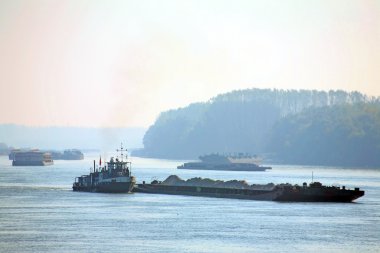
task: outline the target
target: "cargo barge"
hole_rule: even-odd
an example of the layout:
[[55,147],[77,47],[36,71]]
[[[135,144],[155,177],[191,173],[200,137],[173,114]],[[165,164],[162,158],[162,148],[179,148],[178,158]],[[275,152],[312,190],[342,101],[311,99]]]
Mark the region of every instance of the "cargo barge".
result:
[[36,149],[35,150],[23,151],[18,151],[13,154],[12,161],[12,166],[44,166],[53,165],[54,163],[51,154],[47,152],[43,152]]
[[200,170],[213,170],[236,171],[264,171],[272,168],[268,166],[262,166],[258,165],[259,159],[252,157],[248,156],[244,156],[240,153],[239,156],[228,156],[216,154],[212,154],[199,157],[200,162],[188,162],[181,165],[177,167],[177,169]]
[[84,159],[84,155],[80,150],[76,149],[67,149],[62,152],[58,151],[48,151],[51,153],[54,160],[82,160]]
[[239,199],[294,202],[350,202],[363,196],[365,192],[357,188],[351,190],[344,187],[324,186],[318,182],[314,182],[308,185],[304,182],[302,186],[286,184],[273,185],[275,184],[261,185],[247,185],[245,181],[238,181],[234,180],[225,182],[221,181],[216,181],[208,179],[194,178],[186,181],[181,179],[174,175],[172,175],[162,182],[156,180],[149,184],[143,183],[138,185],[134,188],[134,192],[158,194],[184,195],[208,197],[228,198]]

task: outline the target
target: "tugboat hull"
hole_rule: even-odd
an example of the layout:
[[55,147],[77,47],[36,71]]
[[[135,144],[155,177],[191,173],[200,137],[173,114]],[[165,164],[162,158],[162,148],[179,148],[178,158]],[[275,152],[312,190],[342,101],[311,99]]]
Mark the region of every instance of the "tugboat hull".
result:
[[134,182],[127,183],[123,182],[111,182],[113,183],[101,184],[96,185],[98,186],[91,187],[81,186],[73,184],[73,191],[95,192],[104,193],[127,193],[131,192],[135,184]]

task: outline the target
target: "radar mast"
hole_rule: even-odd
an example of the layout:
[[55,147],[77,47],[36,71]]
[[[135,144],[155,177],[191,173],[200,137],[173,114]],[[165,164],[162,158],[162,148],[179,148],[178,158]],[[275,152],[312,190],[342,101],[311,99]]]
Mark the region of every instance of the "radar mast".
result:
[[[120,149],[115,150],[118,152],[120,152],[121,160],[121,162],[123,162],[124,156],[123,151],[127,152],[127,149],[125,149],[124,150],[123,145],[121,141]],[[127,154],[125,154],[125,158],[127,159]]]

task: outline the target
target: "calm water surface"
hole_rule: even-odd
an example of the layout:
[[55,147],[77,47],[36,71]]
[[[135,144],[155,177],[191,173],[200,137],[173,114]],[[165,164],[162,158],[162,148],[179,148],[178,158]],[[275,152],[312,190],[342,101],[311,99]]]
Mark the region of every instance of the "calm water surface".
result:
[[273,170],[264,172],[227,172],[178,170],[174,169],[183,161],[174,161],[136,158],[132,158],[133,166],[132,171],[139,181],[163,180],[171,174],[176,174],[185,179],[197,176],[226,180],[235,179],[244,179],[251,183],[299,183],[311,181],[311,171],[314,171],[314,180],[325,184],[344,185],[351,188],[360,187],[366,191],[366,195],[352,203],[279,203],[275,202],[208,198],[185,196],[151,195],[147,194],[105,194],[72,192],[71,187],[74,177],[88,173],[93,160],[98,158],[98,154],[86,154],[86,159],[82,161],[55,161],[55,165],[44,167],[12,167],[6,157],[0,157],[0,252],[195,252],[380,252],[380,169],[358,169],[294,166],[273,166]]

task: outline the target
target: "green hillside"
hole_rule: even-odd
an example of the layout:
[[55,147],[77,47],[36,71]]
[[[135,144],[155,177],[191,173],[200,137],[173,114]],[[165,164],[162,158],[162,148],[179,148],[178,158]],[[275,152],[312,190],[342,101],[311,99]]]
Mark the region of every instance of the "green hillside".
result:
[[356,166],[380,166],[380,104],[358,104],[356,105],[345,105],[310,109],[298,114],[289,116],[282,119],[276,123],[271,131],[271,137],[268,142],[268,150],[274,153],[277,159],[286,163],[307,164],[333,165]]
[[[241,152],[268,156],[275,161],[298,163],[337,164],[353,164],[354,160],[335,159],[331,158],[319,159],[325,153],[316,153],[313,138],[317,138],[321,143],[325,137],[331,139],[335,148],[352,149],[355,143],[362,145],[359,139],[350,136],[350,145],[344,145],[347,141],[347,130],[352,134],[368,134],[370,139],[376,131],[370,128],[376,128],[376,117],[378,99],[369,97],[357,92],[332,91],[282,90],[260,89],[248,89],[222,94],[205,103],[195,103],[186,107],[161,113],[155,123],[149,128],[144,137],[144,148],[133,154],[137,155],[151,157],[179,159],[192,159],[207,153],[230,153]],[[326,120],[326,129],[332,129],[333,133],[318,128],[322,119]],[[312,158],[308,159],[303,153],[308,151],[313,152]],[[376,159],[364,159],[368,164],[372,164]],[[355,153],[341,150],[340,155]],[[364,117],[371,121],[366,123],[360,122]],[[303,149],[296,152],[297,148]],[[372,157],[372,152],[367,154]],[[362,153],[359,149],[358,154]]]

